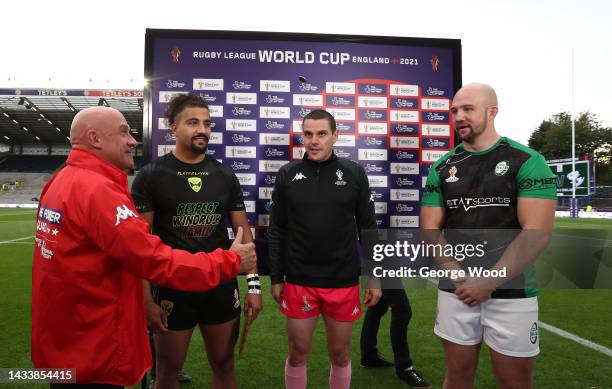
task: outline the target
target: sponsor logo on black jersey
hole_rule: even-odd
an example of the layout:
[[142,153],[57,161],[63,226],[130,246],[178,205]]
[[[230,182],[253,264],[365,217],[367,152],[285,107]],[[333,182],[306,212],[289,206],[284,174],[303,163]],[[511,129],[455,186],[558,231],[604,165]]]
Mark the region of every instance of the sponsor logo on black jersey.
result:
[[524,179],[519,182],[519,188],[522,190],[539,189],[548,187],[552,185],[556,186],[556,177],[549,177],[547,178],[528,178]]
[[447,199],[447,207],[451,209],[456,209],[462,206],[466,212],[473,208],[488,207],[509,207],[511,203],[511,199],[506,197],[496,196],[491,197],[479,197],[475,198],[463,197],[456,199]]

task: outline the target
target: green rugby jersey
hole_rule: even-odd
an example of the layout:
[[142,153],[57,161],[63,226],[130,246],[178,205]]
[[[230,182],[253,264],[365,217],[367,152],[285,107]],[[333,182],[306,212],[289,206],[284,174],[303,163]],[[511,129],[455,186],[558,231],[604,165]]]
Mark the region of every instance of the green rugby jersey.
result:
[[[509,230],[508,234],[496,232],[490,234],[484,233],[490,244],[487,246],[497,248],[487,253],[480,265],[485,264],[488,268],[497,262],[508,245],[521,228],[517,214],[517,197],[556,199],[556,177],[551,171],[542,155],[524,145],[502,136],[493,146],[481,152],[469,152],[459,145],[444,155],[433,164],[429,172],[422,200],[422,206],[445,207],[446,217],[442,228],[446,230],[462,229]],[[518,298],[535,296],[538,292],[535,286],[535,273],[531,264],[521,275],[501,286],[493,293],[492,298]],[[465,236],[455,233],[446,235],[451,243],[463,242]],[[458,263],[464,268],[477,265],[475,258]],[[452,290],[452,284],[448,282],[440,282],[440,289]]]

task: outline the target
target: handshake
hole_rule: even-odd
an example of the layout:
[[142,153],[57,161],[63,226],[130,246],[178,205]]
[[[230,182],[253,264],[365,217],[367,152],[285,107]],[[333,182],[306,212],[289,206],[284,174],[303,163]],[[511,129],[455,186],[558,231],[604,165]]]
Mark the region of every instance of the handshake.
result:
[[256,269],[257,263],[257,259],[256,255],[255,246],[253,242],[246,243],[242,244],[243,236],[243,231],[242,227],[238,227],[238,230],[235,236],[234,241],[229,250],[237,253],[240,257],[240,273],[250,273],[255,272],[254,269]]

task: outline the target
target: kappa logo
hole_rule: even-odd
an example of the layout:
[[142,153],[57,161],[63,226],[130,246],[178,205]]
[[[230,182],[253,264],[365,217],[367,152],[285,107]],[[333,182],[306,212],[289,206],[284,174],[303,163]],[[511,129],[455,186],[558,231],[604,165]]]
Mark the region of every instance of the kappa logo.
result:
[[351,316],[353,316],[357,315],[360,311],[359,307],[357,306],[355,306],[353,312],[352,310]]
[[122,221],[120,220],[126,220],[130,217],[137,217],[137,215],[130,209],[125,205],[121,205],[116,207],[116,221],[115,226],[120,225],[118,224]]
[[303,301],[304,305],[302,309],[304,312],[308,312],[312,310],[312,307],[310,306],[306,296],[303,296]]
[[444,180],[449,183],[455,182],[459,180],[456,176],[458,170],[454,165],[449,171],[450,176]]
[[201,190],[202,185],[202,181],[200,177],[189,177],[188,179],[188,183],[192,190],[197,193],[198,192]]
[[236,309],[240,307],[240,299],[239,294],[237,289],[234,289],[234,297],[235,301],[233,307]]
[[291,181],[296,181],[308,178],[301,172],[298,172],[293,178]]

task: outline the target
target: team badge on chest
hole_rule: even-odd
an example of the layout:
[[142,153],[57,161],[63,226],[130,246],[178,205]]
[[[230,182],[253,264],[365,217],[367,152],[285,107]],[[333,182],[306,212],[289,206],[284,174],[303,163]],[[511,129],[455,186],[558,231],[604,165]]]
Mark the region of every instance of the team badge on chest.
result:
[[460,179],[456,176],[458,169],[454,166],[450,168],[449,171],[450,176],[444,180],[447,182],[450,183],[458,181]]
[[336,172],[337,179],[338,179],[335,183],[335,185],[340,185],[338,186],[346,185],[347,182],[342,179],[343,177],[343,173],[339,168]]
[[501,176],[508,172],[509,168],[509,161],[502,161],[498,163],[495,168],[495,175],[497,176]]
[[199,177],[189,177],[188,180],[189,185],[194,192],[199,192],[202,186],[202,179]]

